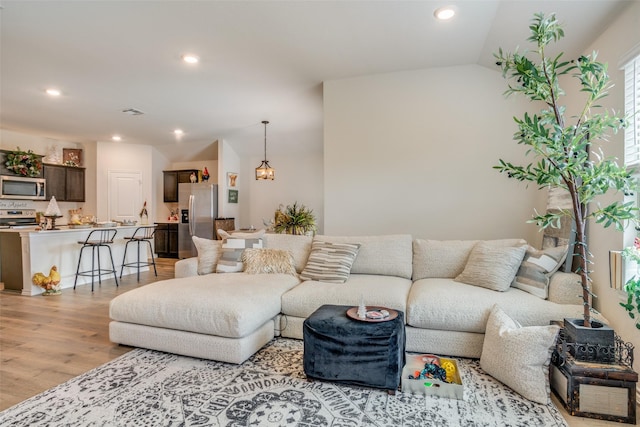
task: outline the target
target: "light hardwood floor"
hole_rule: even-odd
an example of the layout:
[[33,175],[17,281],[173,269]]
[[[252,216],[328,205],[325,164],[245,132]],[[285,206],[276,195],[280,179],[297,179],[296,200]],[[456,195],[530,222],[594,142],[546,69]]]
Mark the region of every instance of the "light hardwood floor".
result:
[[[175,259],[157,259],[158,277],[154,276],[152,271],[141,273],[141,281],[137,283],[135,274],[123,277],[117,289],[113,279],[105,280],[92,294],[90,286],[79,286],[76,290],[64,289],[62,295],[46,297],[39,296],[29,297],[4,291],[0,292],[0,411],[109,361],[131,350],[132,348],[111,343],[108,337],[108,302],[119,294],[155,281],[172,278]],[[571,427],[598,427],[620,425],[615,423],[570,416],[560,409]],[[560,406],[554,396],[556,406]]]

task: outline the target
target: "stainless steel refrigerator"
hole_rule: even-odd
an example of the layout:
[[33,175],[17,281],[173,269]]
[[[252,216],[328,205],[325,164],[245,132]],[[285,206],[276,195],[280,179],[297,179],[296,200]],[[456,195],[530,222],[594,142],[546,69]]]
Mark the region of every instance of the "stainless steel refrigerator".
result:
[[192,236],[196,236],[209,239],[214,239],[214,220],[217,216],[218,205],[217,198],[217,185],[206,183],[180,183],[178,186],[178,201],[180,216],[180,221],[178,225],[178,255],[180,259],[197,256],[197,252],[192,240]]

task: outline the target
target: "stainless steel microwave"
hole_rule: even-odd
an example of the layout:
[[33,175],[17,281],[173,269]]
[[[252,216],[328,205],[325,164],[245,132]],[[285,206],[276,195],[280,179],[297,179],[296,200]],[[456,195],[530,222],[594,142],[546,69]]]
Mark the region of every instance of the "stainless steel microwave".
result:
[[46,200],[46,180],[43,178],[31,178],[18,176],[0,175],[0,199],[14,199],[37,200]]

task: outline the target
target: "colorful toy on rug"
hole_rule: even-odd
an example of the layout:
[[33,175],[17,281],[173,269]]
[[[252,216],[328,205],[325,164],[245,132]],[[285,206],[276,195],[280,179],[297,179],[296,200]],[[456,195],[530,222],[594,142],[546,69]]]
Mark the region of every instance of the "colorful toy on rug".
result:
[[47,277],[42,273],[38,272],[32,277],[32,281],[35,285],[40,287],[45,290],[42,295],[46,296],[53,295],[58,295],[62,293],[59,287],[59,284],[61,280],[61,276],[57,270],[57,266],[53,265],[51,268]]
[[409,379],[426,379],[439,380],[445,382],[451,383],[453,380],[455,372],[455,367],[452,362],[445,361],[441,367],[441,365],[439,357],[432,355],[425,355],[422,359],[425,363],[423,369],[414,371],[413,375],[409,375]]

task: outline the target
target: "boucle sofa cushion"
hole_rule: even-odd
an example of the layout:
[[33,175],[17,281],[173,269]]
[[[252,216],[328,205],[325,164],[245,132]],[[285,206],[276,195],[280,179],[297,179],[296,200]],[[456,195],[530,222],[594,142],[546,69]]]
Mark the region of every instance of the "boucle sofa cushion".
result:
[[413,280],[419,280],[425,278],[453,278],[460,274],[463,270],[470,253],[477,240],[452,240],[446,241],[415,239],[413,243]]
[[124,293],[114,298],[110,304],[110,318],[117,321],[233,338],[243,337],[253,332],[266,322],[281,312],[281,295],[299,283],[299,279],[291,275],[277,274],[250,275],[243,273],[235,274],[214,274],[159,281]]
[[293,258],[290,252],[284,250],[263,248],[257,249],[250,248],[243,251],[242,260],[244,267],[244,272],[248,274],[274,274],[278,273],[296,275],[297,273],[295,269]]
[[529,400],[545,405],[550,404],[549,369],[551,354],[559,328],[555,325],[521,327],[502,310],[499,306],[495,305],[491,310],[488,320],[480,363],[483,370]]
[[311,250],[311,246],[313,238],[312,236],[302,235],[276,234],[274,233],[268,233],[264,235],[263,240],[264,247],[269,248],[285,250],[289,251],[292,254],[297,272],[300,273],[304,268],[307,262]]
[[553,247],[542,250],[538,250],[530,246],[528,246],[524,257],[513,282],[512,286],[530,293],[544,299],[548,298],[548,291],[551,274],[557,271],[565,260],[568,252],[568,246]]
[[312,244],[312,248],[306,266],[300,274],[301,280],[309,280],[326,282],[331,283],[344,283],[349,277],[352,265],[357,256],[360,244],[326,242],[314,240]]
[[484,333],[490,309],[496,302],[506,311],[508,315],[524,326],[547,325],[552,320],[560,320],[566,317],[582,317],[582,305],[557,304],[544,300],[518,289],[510,288],[503,293],[484,288],[456,282],[452,279],[431,278],[420,280],[413,283],[407,302],[407,324],[419,328]]
[[503,247],[497,246],[493,246],[489,243],[484,242],[480,242],[475,245],[470,254],[466,266],[462,273],[455,277],[455,281],[461,282],[490,289],[497,291],[506,291],[510,286],[522,261],[526,250],[526,246],[511,247],[507,246]]
[[412,272],[412,236],[408,235],[353,236],[336,236],[316,235],[314,240],[339,243],[358,243],[361,245],[356,259],[351,269],[351,274],[364,274],[394,276],[410,279]]
[[289,316],[306,318],[322,305],[327,304],[357,306],[364,297],[365,304],[385,307],[405,311],[407,296],[411,287],[411,280],[403,278],[391,276],[351,274],[347,282],[340,284],[322,282],[306,281],[287,292],[282,297],[282,313]]
[[222,241],[202,238],[196,236],[192,236],[192,239],[197,251],[198,257],[197,274],[200,275],[215,273],[218,260],[220,258],[222,251]]
[[[433,240],[415,239],[413,242],[413,255],[412,276],[414,281],[426,278],[454,278],[460,274],[464,269],[472,249],[480,241],[476,240]],[[497,239],[483,242],[495,246],[519,246],[527,243],[521,239]]]

